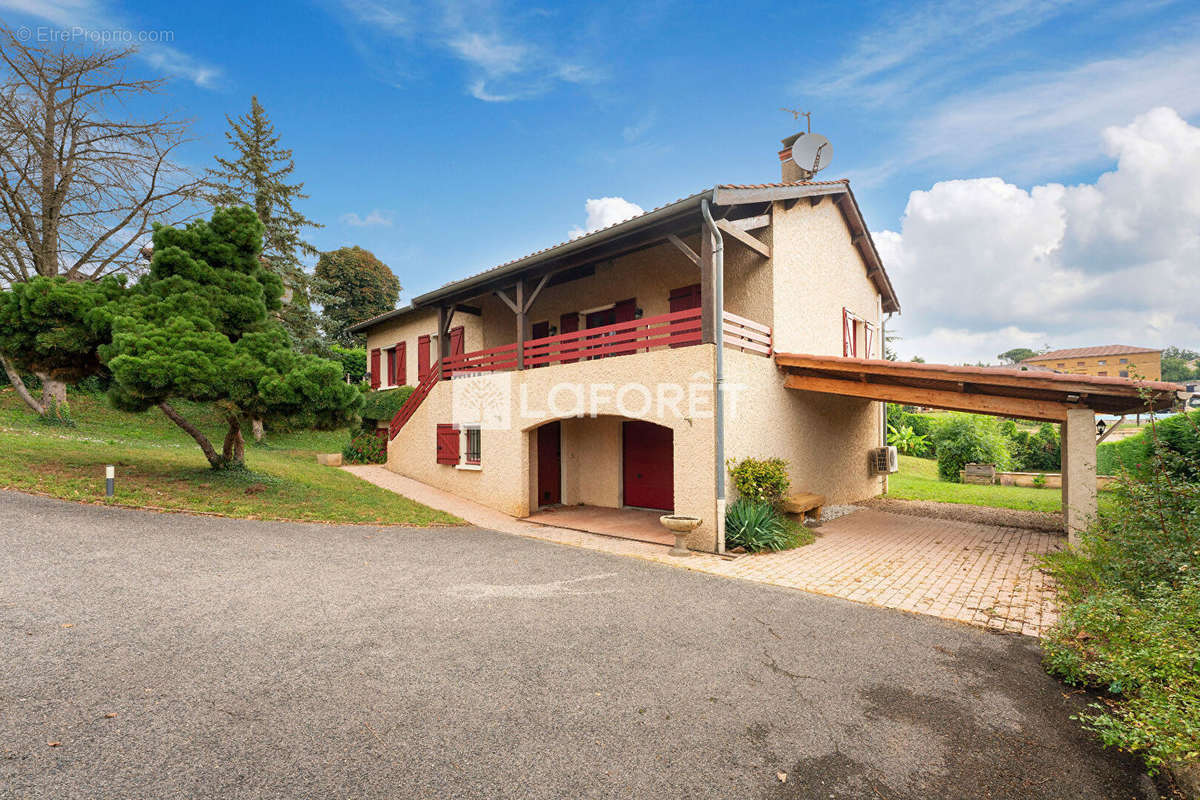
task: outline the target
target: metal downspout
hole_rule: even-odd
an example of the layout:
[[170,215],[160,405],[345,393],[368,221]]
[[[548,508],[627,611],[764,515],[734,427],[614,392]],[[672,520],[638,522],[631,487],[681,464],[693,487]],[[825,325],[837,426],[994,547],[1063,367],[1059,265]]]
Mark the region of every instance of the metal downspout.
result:
[[717,512],[720,518],[715,522],[718,533],[717,552],[724,552],[724,539],[721,535],[725,510],[724,401],[723,332],[723,237],[712,216],[707,198],[701,198],[701,209],[704,222],[715,239],[713,251],[714,286],[714,303],[718,317],[715,324],[714,341],[716,348],[715,371],[716,390],[714,400],[715,428],[715,446],[714,475],[716,486]]

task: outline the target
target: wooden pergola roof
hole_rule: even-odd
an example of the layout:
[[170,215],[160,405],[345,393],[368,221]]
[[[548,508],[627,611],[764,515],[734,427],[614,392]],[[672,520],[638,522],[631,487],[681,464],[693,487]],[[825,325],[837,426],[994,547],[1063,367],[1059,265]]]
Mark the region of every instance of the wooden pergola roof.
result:
[[1012,368],[973,367],[799,354],[775,353],[776,365],[787,373],[786,385],[793,389],[960,411],[1061,423],[1070,409],[1090,409],[1098,413],[1121,414],[1170,409],[1183,387],[1176,384],[1156,381],[1137,381],[1115,377],[1089,376]]

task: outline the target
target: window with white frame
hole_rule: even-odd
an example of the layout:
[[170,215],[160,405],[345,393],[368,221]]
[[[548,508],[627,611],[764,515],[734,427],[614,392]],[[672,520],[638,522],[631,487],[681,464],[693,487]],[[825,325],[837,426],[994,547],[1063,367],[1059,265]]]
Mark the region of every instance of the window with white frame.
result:
[[848,309],[844,307],[842,320],[843,336],[843,356],[867,358],[872,358],[876,326],[855,314]]
[[472,426],[463,428],[465,461],[467,464],[478,465],[481,463],[481,431],[479,427]]

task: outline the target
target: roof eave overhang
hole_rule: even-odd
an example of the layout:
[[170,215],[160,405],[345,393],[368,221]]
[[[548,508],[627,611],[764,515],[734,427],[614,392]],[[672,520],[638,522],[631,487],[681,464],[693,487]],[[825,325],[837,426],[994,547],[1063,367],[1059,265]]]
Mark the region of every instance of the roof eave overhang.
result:
[[833,196],[850,230],[852,240],[866,266],[868,276],[876,286],[882,298],[882,308],[885,313],[898,313],[901,309],[895,290],[885,269],[878,251],[848,182],[791,186],[769,186],[738,188],[730,187],[718,187],[713,191],[714,204],[722,206],[747,203],[781,201],[812,197]]
[[677,201],[634,218],[516,260],[500,267],[446,285],[438,289],[413,298],[412,305],[418,307],[471,297],[488,291],[494,286],[516,278],[520,275],[538,270],[554,262],[571,257],[584,256],[587,251],[639,232],[646,228],[663,223],[698,209],[702,200],[712,196],[711,189]]

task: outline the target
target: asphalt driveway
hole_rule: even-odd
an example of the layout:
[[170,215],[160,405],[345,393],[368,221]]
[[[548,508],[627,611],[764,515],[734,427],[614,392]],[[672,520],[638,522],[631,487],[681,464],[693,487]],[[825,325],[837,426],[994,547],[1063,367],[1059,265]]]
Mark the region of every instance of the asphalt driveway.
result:
[[106,509],[0,492],[0,797],[41,798],[629,798],[1128,798],[1157,796],[1131,760],[1101,749],[1068,718],[1085,702],[1042,673],[1035,640],[783,589],[475,529],[427,530],[265,523]]

